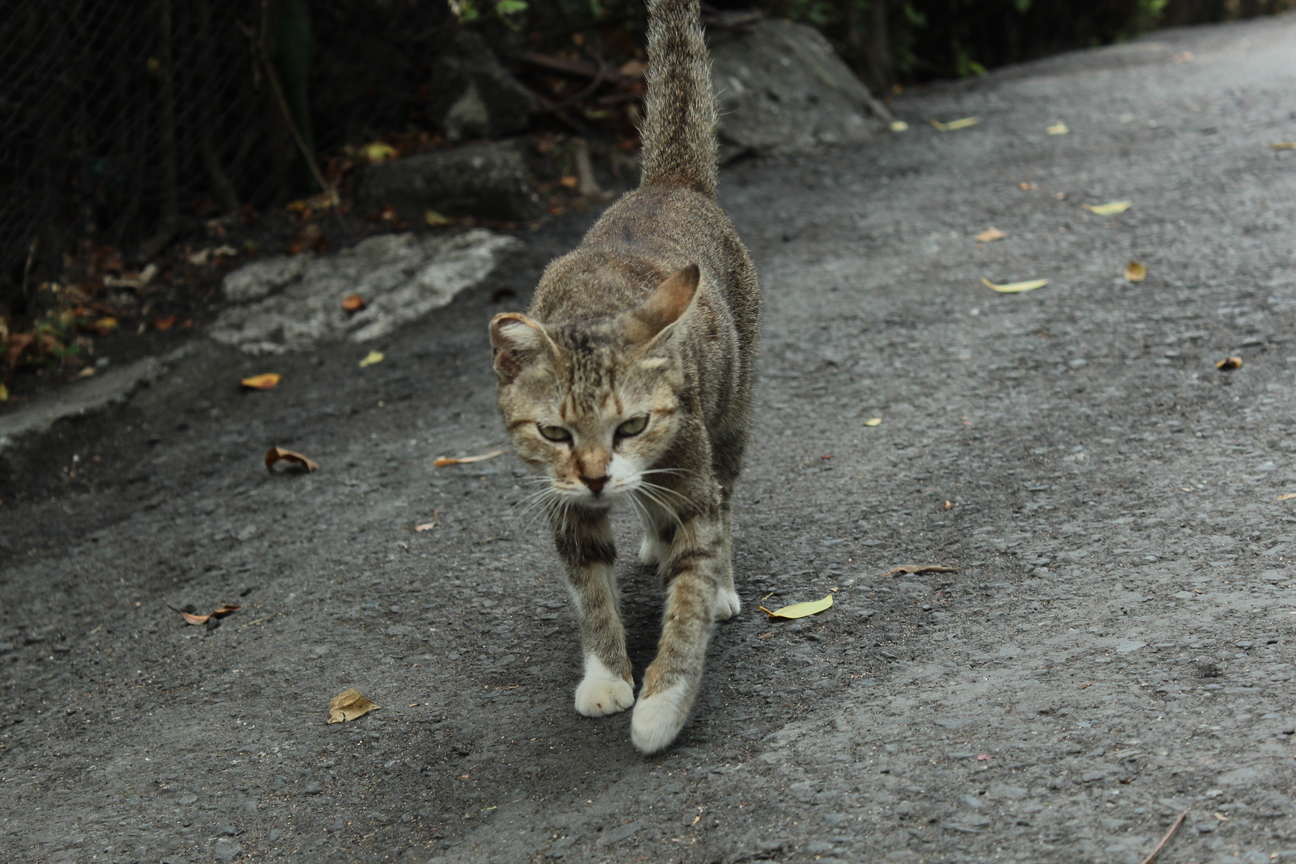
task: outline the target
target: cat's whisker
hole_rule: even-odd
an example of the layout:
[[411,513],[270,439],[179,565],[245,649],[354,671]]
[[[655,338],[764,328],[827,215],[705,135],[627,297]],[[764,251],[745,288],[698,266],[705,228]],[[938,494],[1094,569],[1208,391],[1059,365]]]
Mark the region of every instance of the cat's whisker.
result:
[[652,489],[658,487],[651,487],[650,484],[641,484],[636,493],[641,494],[663,511],[677,525],[682,525],[682,521],[674,507],[657,495]]

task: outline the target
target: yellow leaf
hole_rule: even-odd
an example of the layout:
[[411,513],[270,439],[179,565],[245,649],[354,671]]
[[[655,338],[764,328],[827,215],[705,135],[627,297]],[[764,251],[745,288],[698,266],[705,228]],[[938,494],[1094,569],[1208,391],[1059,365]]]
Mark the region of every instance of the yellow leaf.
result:
[[327,724],[332,724],[356,719],[371,711],[381,708],[369,700],[353,687],[333,698],[329,703]]
[[1296,150],[1296,141],[1286,141],[1282,142],[1275,142],[1270,145],[1272,149],[1276,151],[1291,150]]
[[904,132],[909,128],[907,123],[903,121],[897,120],[890,123],[890,129],[894,132]]
[[118,322],[116,318],[112,317],[103,317],[94,322],[93,328],[101,334],[106,334],[117,328]]
[[761,611],[765,611],[771,618],[796,619],[810,616],[825,611],[833,605],[833,598],[831,594],[821,600],[815,601],[810,601],[789,605],[773,611],[768,610],[764,607],[759,607]]
[[385,355],[381,352],[375,351],[370,351],[363,359],[359,361],[359,366],[362,368],[377,364],[381,362],[385,359]]
[[579,179],[574,175],[564,175],[559,180],[560,185],[566,188],[576,188],[579,183]]
[[1126,265],[1124,272],[1124,276],[1128,281],[1135,282],[1141,282],[1147,277],[1147,270],[1145,265],[1133,260]]
[[367,162],[374,164],[380,163],[396,157],[397,152],[394,148],[387,144],[382,142],[374,142],[361,147],[360,152]]
[[442,226],[451,224],[452,220],[430,209],[425,210],[424,219],[427,224],[433,226]]
[[1059,122],[1047,128],[1047,134],[1052,135],[1064,135],[1069,133],[1069,130],[1065,123]]
[[1099,205],[1082,204],[1083,208],[1097,215],[1105,216],[1118,214],[1127,211],[1132,205],[1132,201],[1117,201]]
[[868,427],[876,427],[882,423],[882,417],[875,417],[864,421],[864,425]]
[[943,123],[934,119],[930,121],[933,126],[940,131],[954,131],[974,126],[980,122],[980,118],[974,117],[968,117],[951,121],[947,123]]
[[2,383],[0,383],[0,402],[8,401],[9,397],[9,393],[6,386]]
[[994,227],[990,227],[974,237],[978,242],[987,243],[1003,239],[1008,235],[1004,232]]
[[981,281],[987,286],[1000,293],[1020,293],[1036,289],[1048,284],[1048,279],[1040,279],[1014,283],[1000,284],[996,284],[983,277]]
[[242,379],[240,383],[243,387],[251,389],[267,390],[273,388],[279,384],[281,380],[281,375],[274,373],[267,373]]

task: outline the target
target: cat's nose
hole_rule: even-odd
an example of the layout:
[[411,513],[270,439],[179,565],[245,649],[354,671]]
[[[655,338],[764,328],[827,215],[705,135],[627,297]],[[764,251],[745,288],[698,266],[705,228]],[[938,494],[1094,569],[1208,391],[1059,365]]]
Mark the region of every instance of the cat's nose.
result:
[[596,496],[601,492],[608,480],[608,476],[597,477],[599,478],[582,477],[583,481]]

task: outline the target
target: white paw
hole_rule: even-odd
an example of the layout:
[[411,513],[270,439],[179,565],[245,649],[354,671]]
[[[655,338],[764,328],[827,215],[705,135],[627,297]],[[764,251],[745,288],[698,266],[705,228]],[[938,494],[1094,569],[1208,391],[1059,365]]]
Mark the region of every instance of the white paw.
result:
[[585,659],[585,676],[575,692],[575,708],[581,715],[593,717],[604,716],[622,711],[630,707],[635,701],[632,686],[618,674],[611,671],[595,656],[587,655]]
[[634,746],[645,754],[655,753],[667,747],[676,737],[686,721],[690,702],[687,682],[681,682],[665,690],[640,699],[634,709],[631,722],[631,736]]
[[663,560],[666,550],[665,545],[658,540],[649,536],[645,536],[641,543],[639,555],[642,564],[650,567],[658,565]]
[[737,593],[733,588],[720,589],[717,593],[714,616],[715,620],[728,620],[737,614],[741,609],[741,602]]

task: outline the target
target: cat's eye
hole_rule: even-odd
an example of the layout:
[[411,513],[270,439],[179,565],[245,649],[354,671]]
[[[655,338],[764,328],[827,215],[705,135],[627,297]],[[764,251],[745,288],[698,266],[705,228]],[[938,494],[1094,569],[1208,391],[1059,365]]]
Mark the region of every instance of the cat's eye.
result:
[[647,425],[648,418],[646,415],[633,418],[621,424],[616,431],[617,436],[622,437],[630,437],[641,433]]
[[538,428],[542,436],[548,440],[556,442],[567,442],[571,441],[571,435],[569,431],[561,427],[552,425],[539,424]]

